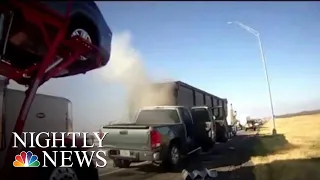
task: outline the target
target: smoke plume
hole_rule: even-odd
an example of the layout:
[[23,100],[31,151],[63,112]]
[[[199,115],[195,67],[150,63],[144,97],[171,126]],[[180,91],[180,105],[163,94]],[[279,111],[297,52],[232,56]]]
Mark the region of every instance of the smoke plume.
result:
[[128,32],[122,32],[124,33],[115,34],[113,38],[112,47],[112,51],[110,61],[102,72],[104,77],[110,82],[116,83],[121,85],[125,89],[126,95],[125,93],[126,99],[125,105],[120,112],[125,112],[129,113],[129,118],[120,122],[127,122],[133,120],[133,116],[137,111],[139,109],[144,106],[163,105],[168,105],[172,104],[172,85],[160,86],[155,87],[153,84],[153,80],[149,76],[143,63],[142,57],[139,52],[133,46],[131,42],[131,34]]

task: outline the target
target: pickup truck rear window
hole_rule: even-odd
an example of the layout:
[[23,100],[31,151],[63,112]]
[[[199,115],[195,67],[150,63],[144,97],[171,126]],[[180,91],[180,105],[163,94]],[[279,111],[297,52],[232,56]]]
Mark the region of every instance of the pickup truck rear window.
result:
[[149,124],[173,124],[180,123],[180,121],[177,110],[171,110],[165,109],[167,110],[160,109],[158,110],[142,110],[139,114],[137,118],[136,124],[144,124],[142,125]]

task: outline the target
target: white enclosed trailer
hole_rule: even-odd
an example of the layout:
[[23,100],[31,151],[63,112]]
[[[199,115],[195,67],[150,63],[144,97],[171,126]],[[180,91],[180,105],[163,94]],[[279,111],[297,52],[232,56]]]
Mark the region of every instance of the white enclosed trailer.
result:
[[[41,94],[36,94],[34,101],[33,101],[29,112],[27,118],[26,122],[23,129],[24,132],[34,132],[38,133],[43,131],[48,132],[71,132],[73,127],[72,122],[72,105],[70,101],[65,98],[52,96]],[[13,130],[23,101],[25,97],[25,93],[26,92],[7,88],[5,82],[0,80],[0,169],[4,164],[4,159],[10,142],[11,134]]]

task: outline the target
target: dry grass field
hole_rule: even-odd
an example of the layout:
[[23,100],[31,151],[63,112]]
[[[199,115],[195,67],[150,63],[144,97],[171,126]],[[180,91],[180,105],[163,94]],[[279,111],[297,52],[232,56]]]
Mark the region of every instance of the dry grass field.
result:
[[276,119],[276,125],[278,135],[274,136],[271,135],[272,127],[272,122],[269,122],[262,127],[259,132],[259,139],[254,148],[254,155],[251,159],[254,165],[254,169],[253,169],[256,180],[305,180],[309,179],[316,180],[320,180],[320,114],[316,115],[297,116],[295,117]]

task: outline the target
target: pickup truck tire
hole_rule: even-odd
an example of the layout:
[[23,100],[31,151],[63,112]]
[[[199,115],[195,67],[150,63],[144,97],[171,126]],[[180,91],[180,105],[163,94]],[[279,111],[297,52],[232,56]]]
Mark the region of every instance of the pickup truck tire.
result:
[[181,166],[181,155],[180,146],[176,143],[172,143],[174,144],[171,144],[168,150],[167,158],[164,160],[162,164],[161,164],[164,169],[168,171],[173,171],[180,170]]
[[228,141],[229,137],[228,134],[229,134],[226,130],[225,128],[221,133],[221,140],[220,138],[221,142],[223,142],[224,143]]
[[237,136],[237,129],[233,131],[232,132],[233,136]]
[[113,161],[115,166],[121,168],[129,168],[131,163],[131,161],[127,160],[122,160],[114,159]]
[[212,148],[213,148],[216,142],[216,136],[215,131],[211,130],[210,130],[209,134],[210,132],[209,137],[211,138],[212,142]]

